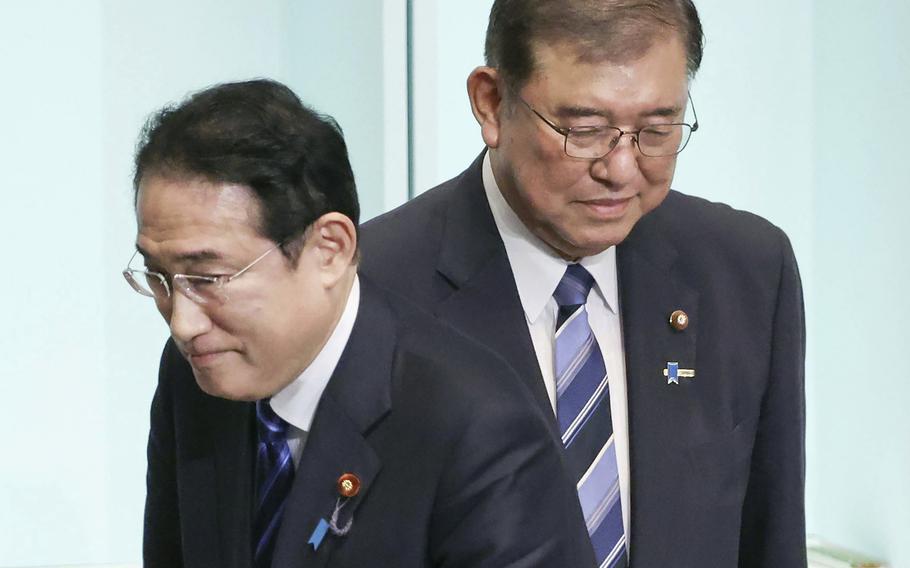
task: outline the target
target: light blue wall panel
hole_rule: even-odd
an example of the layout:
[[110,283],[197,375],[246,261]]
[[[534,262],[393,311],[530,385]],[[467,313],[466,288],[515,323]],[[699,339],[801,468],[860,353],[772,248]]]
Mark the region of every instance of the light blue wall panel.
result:
[[492,0],[466,0],[455,2],[440,0],[415,0],[413,4],[413,88],[414,106],[412,118],[414,131],[414,149],[413,162],[415,195],[460,173],[478,154],[484,147],[479,128],[471,112],[466,89],[466,79],[473,68],[483,64],[483,46],[487,19]]
[[908,179],[910,72],[910,3],[874,0],[867,2],[816,2],[813,10],[816,28],[815,109],[816,170],[814,239],[816,284],[812,291],[818,314],[810,331],[816,339],[815,377],[816,453],[811,485],[815,507],[813,529],[831,538],[888,558],[895,567],[910,566],[910,385],[906,364],[910,343],[907,320],[910,313],[910,183]]
[[[0,286],[5,324],[0,329],[0,348],[4,361],[0,391],[7,408],[0,416],[4,465],[0,474],[0,566],[139,561],[149,404],[156,380],[158,359],[167,331],[152,303],[130,291],[119,274],[132,251],[135,233],[130,186],[132,156],[139,129],[150,112],[213,83],[264,76],[288,82],[309,103],[336,116],[346,132],[366,217],[385,208],[382,140],[389,111],[383,109],[383,78],[389,52],[383,48],[386,5],[403,5],[403,0],[345,2],[343,7],[317,2],[206,0],[153,2],[93,0],[85,1],[4,3],[0,24],[0,65],[5,73],[0,102],[3,205],[0,209]],[[406,92],[402,72],[395,76],[400,94]],[[396,53],[403,70],[404,34]],[[398,29],[405,30],[402,10]]]
[[[383,145],[384,108],[383,47],[383,2],[368,0],[333,2],[308,0],[301,2],[291,2],[285,29],[284,42],[290,54],[289,84],[306,101],[320,111],[332,115],[344,130],[352,164],[354,168],[364,217],[369,218],[383,211],[384,150]],[[402,95],[406,94],[405,77],[401,77]]]
[[[100,6],[93,3],[58,6],[50,1],[17,5],[16,17],[0,16],[0,63],[4,76],[0,99],[0,162],[0,185],[3,197],[0,213],[2,300],[4,325],[0,327],[0,350],[4,362],[0,382],[4,410],[0,415],[3,459],[0,484],[0,565],[26,564],[40,558],[61,559],[57,549],[77,550],[80,559],[107,553],[107,521],[112,499],[106,491],[108,448],[94,441],[103,439],[109,426],[105,412],[104,338],[104,243],[103,149],[101,145],[102,90]],[[87,59],[96,63],[88,68],[82,64]],[[55,10],[59,18],[44,17]]]

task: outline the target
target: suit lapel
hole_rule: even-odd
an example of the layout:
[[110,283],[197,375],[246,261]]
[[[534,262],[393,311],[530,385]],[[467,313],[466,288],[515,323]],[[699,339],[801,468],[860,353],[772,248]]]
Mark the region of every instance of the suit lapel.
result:
[[361,300],[353,331],[336,369],[319,403],[286,506],[276,545],[273,566],[277,568],[306,566],[321,567],[327,564],[334,550],[343,543],[344,537],[327,532],[316,550],[309,542],[321,519],[329,521],[339,499],[337,481],[344,473],[354,473],[362,484],[357,495],[346,501],[339,514],[338,525],[342,526],[352,518],[351,532],[357,532],[356,510],[368,493],[381,467],[381,461],[364,437],[370,430],[391,408],[390,385],[392,364],[397,337],[392,312],[381,296],[361,278]]
[[368,493],[377,474],[381,468],[381,462],[353,421],[346,415],[344,403],[325,395],[322,400],[296,474],[293,488],[287,500],[284,515],[276,544],[273,567],[278,568],[306,566],[321,567],[327,564],[332,554],[345,537],[327,532],[315,550],[310,541],[321,520],[329,521],[339,500],[337,481],[344,473],[353,473],[362,481],[358,495],[349,500],[339,512],[338,525],[342,526],[352,519],[351,533],[357,532],[357,508]]
[[[699,378],[696,366],[696,332],[698,320],[698,294],[676,276],[673,268],[677,260],[677,252],[670,239],[663,238],[657,212],[640,221],[629,237],[617,248],[628,395],[632,508],[631,519],[634,564],[640,566],[673,565],[668,551],[685,549],[685,543],[675,542],[688,520],[680,517],[685,508],[676,505],[683,497],[678,480],[686,474],[685,457],[679,448],[685,447],[693,429],[693,407],[700,403],[696,396]],[[696,370],[695,379],[681,378],[678,384],[669,384],[663,372],[669,362],[678,362],[680,368]],[[677,309],[685,310],[690,319],[689,328],[678,332],[669,323],[670,314]]]
[[447,211],[437,270],[454,287],[454,291],[437,305],[435,315],[486,346],[507,360],[524,381],[546,416],[552,417],[553,413],[539,367],[508,258],[485,195],[482,180],[482,153],[461,177]]

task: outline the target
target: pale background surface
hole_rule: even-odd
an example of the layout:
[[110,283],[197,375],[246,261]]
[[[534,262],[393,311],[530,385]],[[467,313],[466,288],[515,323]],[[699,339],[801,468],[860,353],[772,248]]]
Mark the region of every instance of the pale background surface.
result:
[[[43,2],[0,2],[0,66],[6,75],[0,95],[0,184],[4,198],[0,213],[1,288],[6,325],[0,331],[0,353],[5,361],[0,388],[8,409],[0,417],[4,463],[0,476],[0,566],[134,562],[139,559],[148,407],[156,379],[157,358],[167,331],[150,304],[129,290],[118,274],[131,253],[135,227],[131,212],[130,159],[138,131],[148,113],[188,92],[221,81],[267,75],[287,83],[313,106],[336,117],[346,133],[366,219],[406,200],[409,169],[417,192],[460,172],[482,148],[464,93],[465,76],[482,60],[482,42],[490,0],[420,0],[413,5],[411,132],[413,160],[408,162],[408,104],[406,0],[348,0],[331,4],[309,0],[155,2],[99,0]],[[680,159],[675,188],[759,213],[788,231],[801,264],[808,316],[809,467],[807,489],[809,530],[836,542],[887,558],[897,567],[910,566],[910,442],[910,388],[906,368],[910,229],[905,221],[910,205],[906,168],[910,120],[906,102],[910,96],[910,4],[885,0],[852,1],[770,0],[761,3],[697,0],[708,39],[703,67],[692,89],[702,127]]]

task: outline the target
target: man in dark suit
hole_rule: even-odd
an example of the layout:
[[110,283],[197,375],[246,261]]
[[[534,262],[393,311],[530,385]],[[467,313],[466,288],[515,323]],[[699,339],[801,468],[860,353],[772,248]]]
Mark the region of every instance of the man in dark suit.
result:
[[594,562],[575,493],[552,429],[519,380],[500,358],[421,312],[387,296],[357,274],[357,196],[343,138],[335,123],[306,109],[289,89],[268,80],[214,86],[151,118],[136,156],[137,253],[145,265],[128,266],[123,275],[137,291],[154,299],[172,334],[161,359],[158,388],[152,405],[144,541],[144,565],[151,568],[348,566],[431,567],[588,567]]
[[702,59],[702,31],[696,8],[687,0],[630,1],[610,0],[495,0],[486,39],[487,65],[474,70],[467,81],[469,98],[487,148],[462,174],[363,227],[361,271],[502,355],[526,382],[538,406],[555,414],[600,566],[646,567],[805,567],[804,476],[804,319],[800,281],[792,249],[784,233],[759,217],[670,190],[676,161],[698,124],[687,88]]

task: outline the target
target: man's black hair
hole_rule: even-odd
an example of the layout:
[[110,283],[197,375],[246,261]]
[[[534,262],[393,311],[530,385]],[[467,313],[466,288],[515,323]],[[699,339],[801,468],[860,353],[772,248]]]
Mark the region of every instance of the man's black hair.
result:
[[175,179],[203,179],[208,182],[238,184],[251,189],[261,205],[260,233],[274,242],[284,244],[283,252],[288,259],[296,260],[298,239],[315,220],[329,212],[339,212],[350,218],[356,226],[359,220],[359,207],[355,183],[341,129],[331,117],[319,114],[304,105],[288,87],[273,80],[257,80],[220,84],[193,94],[179,105],[166,107],[153,115],[143,129],[136,153],[133,183],[136,198],[143,180],[157,176]]

